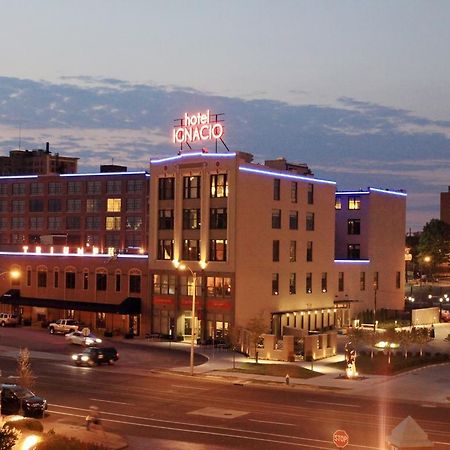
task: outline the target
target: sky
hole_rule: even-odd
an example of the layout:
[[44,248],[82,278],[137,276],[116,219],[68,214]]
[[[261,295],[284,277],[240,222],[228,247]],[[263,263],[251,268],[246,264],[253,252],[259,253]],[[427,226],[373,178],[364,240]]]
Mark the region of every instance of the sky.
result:
[[310,165],[315,174],[338,181],[338,188],[351,189],[372,185],[408,190],[408,227],[418,229],[439,213],[439,195],[450,183],[450,59],[448,55],[450,39],[450,2],[437,0],[356,1],[248,0],[209,1],[79,0],[0,0],[0,149],[1,155],[16,147],[19,127],[23,144],[34,148],[49,139],[62,154],[79,153],[81,170],[89,168],[108,155],[129,164],[125,154],[134,151],[144,166],[149,154],[173,152],[168,138],[172,120],[193,107],[211,108],[226,114],[227,140],[235,147],[267,159],[285,155]]

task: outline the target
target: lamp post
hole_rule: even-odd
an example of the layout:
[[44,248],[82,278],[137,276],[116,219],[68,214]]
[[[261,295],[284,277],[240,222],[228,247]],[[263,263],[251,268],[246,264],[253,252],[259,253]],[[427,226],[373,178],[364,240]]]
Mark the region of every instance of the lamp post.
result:
[[[178,262],[174,260],[173,263],[176,269],[183,271],[187,270],[191,273],[193,280],[192,307],[191,305],[191,336],[190,359],[190,373],[192,377],[194,374],[194,358],[195,336],[195,315],[196,289],[197,273],[193,270],[187,264]],[[206,263],[200,261],[200,265],[203,270],[206,266]]]
[[377,302],[377,293],[378,287],[377,282],[374,282],[374,304],[373,317],[374,327],[374,331],[376,331],[377,322],[376,321]]
[[439,302],[439,323],[441,322],[442,314],[442,305],[444,300],[441,296],[439,299],[440,304]]

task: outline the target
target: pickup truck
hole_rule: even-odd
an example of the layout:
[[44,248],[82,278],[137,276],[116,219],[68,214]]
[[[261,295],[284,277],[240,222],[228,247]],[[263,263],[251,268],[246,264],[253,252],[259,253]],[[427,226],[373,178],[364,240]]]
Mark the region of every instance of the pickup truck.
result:
[[56,321],[49,324],[48,328],[50,333],[53,334],[59,333],[66,334],[73,331],[77,331],[79,328],[79,324],[76,320],[72,319],[60,319]]

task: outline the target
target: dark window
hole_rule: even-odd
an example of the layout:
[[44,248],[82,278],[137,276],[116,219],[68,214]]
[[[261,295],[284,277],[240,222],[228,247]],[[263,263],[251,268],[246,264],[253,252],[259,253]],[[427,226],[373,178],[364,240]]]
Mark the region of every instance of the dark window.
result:
[[96,276],[96,290],[99,291],[106,291],[107,289],[107,274],[105,273],[97,273]]
[[54,288],[58,288],[59,286],[59,271],[55,271],[54,274]]
[[308,293],[308,294],[312,293],[312,273],[306,273],[306,293]]
[[210,240],[210,253],[209,257],[210,261],[226,261],[227,255],[227,240],[219,239],[212,239],[214,240]]
[[294,240],[292,241],[290,241],[289,250],[289,261],[292,262],[296,262],[296,241]]
[[289,228],[292,230],[297,230],[298,228],[298,212],[296,211],[290,211],[289,216]]
[[47,273],[48,272],[39,270],[37,276],[38,287],[44,288],[47,287]]
[[399,271],[397,271],[396,274],[396,288],[399,289],[400,289],[401,285],[401,275]]
[[281,227],[281,210],[279,209],[276,209],[272,210],[272,228],[275,229],[280,229]]
[[121,275],[120,273],[116,273],[115,278],[115,290],[116,292],[120,292],[121,290]]
[[215,198],[219,198],[228,197],[228,187],[227,174],[216,174],[211,176],[211,180],[210,193],[211,197]]
[[338,277],[338,291],[340,292],[344,291],[344,272],[339,272]]
[[29,202],[29,211],[32,212],[42,212],[44,209],[44,203],[42,199],[31,199]]
[[122,189],[122,181],[120,180],[108,180],[107,183],[107,193],[110,194],[116,194],[121,193]]
[[358,244],[348,244],[347,249],[347,258],[350,259],[360,259],[360,245]]
[[129,282],[130,290],[129,288],[130,293],[140,293],[141,291],[141,275],[133,274],[132,273],[129,277]]
[[275,262],[278,262],[279,260],[280,241],[278,240],[273,240],[272,256],[272,260]]
[[306,217],[306,230],[309,231],[314,231],[315,227],[314,214],[315,213],[307,212]]
[[314,185],[310,183],[309,185],[308,183],[307,198],[307,203],[310,204],[314,204]]
[[76,276],[75,272],[66,272],[65,275],[66,281],[65,279],[66,289],[75,289],[75,286]]
[[66,227],[69,231],[70,230],[80,229],[80,225],[81,217],[79,216],[68,216],[66,219]]
[[159,240],[158,243],[158,259],[161,260],[173,260],[173,253],[174,241],[172,240]]
[[298,199],[298,187],[297,182],[291,182],[291,202],[293,203],[297,203]]
[[141,180],[128,180],[127,183],[127,192],[141,192],[143,189],[143,181]]
[[175,180],[172,176],[167,178],[160,178],[158,182],[159,182],[159,200],[170,200],[174,198],[174,188]]
[[278,295],[279,293],[279,274],[277,273],[273,273],[272,276],[272,295]]
[[193,260],[197,261],[200,260],[200,244],[199,240],[194,240],[185,239],[183,242],[182,255],[182,259],[187,260]]
[[183,209],[183,229],[199,229],[200,227],[200,209]]
[[307,244],[306,261],[308,262],[312,262],[313,260],[313,243],[312,241],[308,241]]
[[360,272],[360,289],[361,291],[365,291],[366,281],[366,273],[364,272]]
[[53,199],[49,199],[48,202],[48,211],[51,212],[59,212],[62,210],[62,206],[61,199],[55,198]]
[[296,294],[296,273],[291,273],[289,279],[289,294],[294,295],[292,294]]
[[89,274],[88,272],[84,272],[83,275],[83,288],[84,290],[88,290],[89,286]]
[[327,273],[325,272],[322,273],[321,285],[321,289],[323,293],[327,292]]
[[164,210],[159,210],[159,229],[173,229],[174,225],[174,211],[171,209],[162,209]]
[[273,188],[273,199],[276,200],[280,200],[280,179],[274,179]]
[[347,220],[348,234],[351,235],[360,235],[360,219],[349,219]]
[[211,208],[210,211],[210,228],[213,229],[227,229],[227,208]]
[[183,198],[186,199],[195,199],[200,198],[200,176],[186,176],[188,177],[183,177]]
[[379,286],[379,272],[374,272],[373,277],[373,285],[375,290],[378,290]]

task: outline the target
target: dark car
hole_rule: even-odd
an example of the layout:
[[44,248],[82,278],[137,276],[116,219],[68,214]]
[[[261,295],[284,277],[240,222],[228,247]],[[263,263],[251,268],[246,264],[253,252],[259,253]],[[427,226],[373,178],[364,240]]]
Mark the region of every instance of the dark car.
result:
[[80,366],[82,365],[86,365],[90,366],[99,365],[102,363],[112,364],[119,359],[119,354],[115,348],[111,347],[92,347],[88,348],[81,353],[75,354],[72,355],[72,359],[76,365]]
[[30,390],[22,386],[15,384],[3,384],[1,387],[1,415],[7,415],[22,414],[29,417],[43,417],[46,409],[47,409],[47,401],[41,397],[37,396]]

